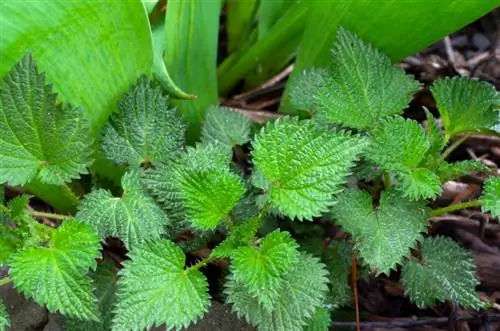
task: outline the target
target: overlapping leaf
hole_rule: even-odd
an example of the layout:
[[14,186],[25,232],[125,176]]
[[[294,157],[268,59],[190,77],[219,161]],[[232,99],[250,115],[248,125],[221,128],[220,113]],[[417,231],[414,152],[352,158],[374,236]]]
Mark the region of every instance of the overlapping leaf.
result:
[[319,121],[337,124],[355,128],[373,128],[385,117],[396,114],[400,114],[412,99],[412,95],[419,89],[419,83],[411,77],[405,74],[403,70],[393,66],[389,58],[351,32],[339,27],[337,31],[336,41],[332,51],[334,62],[330,77],[315,96],[317,105],[317,117]]
[[124,268],[120,271],[121,277],[118,283],[117,301],[115,315],[113,322],[113,330],[119,331],[124,330],[133,330],[138,331],[165,323],[168,330],[186,327],[197,320],[207,312],[210,304],[208,292],[208,283],[204,275],[198,270],[185,269],[185,256],[181,249],[172,242],[167,240],[148,241],[130,252],[130,260],[124,263]]
[[441,182],[444,182],[455,179],[459,177],[477,172],[488,171],[489,169],[486,165],[478,161],[472,160],[464,160],[450,163],[443,161],[438,166],[437,173],[440,178]]
[[0,182],[7,182],[13,185],[22,185],[35,179],[48,184],[62,184],[76,178],[81,174],[87,172],[86,168],[92,161],[90,157],[92,140],[90,136],[89,124],[85,119],[81,108],[70,108],[57,103],[57,97],[52,91],[51,86],[46,85],[44,74],[38,73],[37,66],[31,55],[27,55],[4,77],[0,92]]
[[352,291],[349,285],[349,277],[351,270],[352,256],[353,254],[351,245],[343,241],[332,241],[326,251],[326,262],[330,275],[330,293],[334,304],[340,306],[351,303],[352,297]]
[[7,328],[11,326],[10,319],[10,318],[7,311],[5,306],[1,300],[0,301],[0,331],[4,331],[8,329]]
[[138,81],[120,101],[118,105],[119,112],[112,115],[109,121],[104,128],[102,145],[107,158],[119,164],[137,166],[144,164],[152,164],[156,165],[168,159],[182,147],[184,140],[185,125],[174,109],[170,107],[168,97],[163,94],[160,87],[153,87],[151,82],[146,77],[141,77]]
[[314,97],[318,90],[325,87],[327,81],[330,73],[325,69],[311,69],[309,70],[305,70],[288,86],[290,102],[296,112],[306,115],[311,115],[315,113],[316,109],[316,103]]
[[483,212],[490,212],[494,217],[500,217],[500,177],[489,177],[485,182],[483,194],[481,198],[482,204],[482,208]]
[[462,132],[477,131],[491,128],[498,123],[498,114],[494,109],[497,94],[494,87],[488,83],[475,80],[465,77],[455,77],[437,80],[431,88],[431,91],[436,101],[438,110],[441,116],[445,132],[446,141],[452,136]]
[[281,213],[292,218],[309,220],[327,210],[328,206],[334,204],[332,195],[340,190],[340,185],[344,183],[356,159],[365,146],[365,140],[342,132],[329,132],[320,130],[315,123],[309,120],[301,121],[289,118],[284,118],[267,124],[254,141],[252,154],[254,163],[258,170],[265,177],[260,182],[267,185],[268,201]]
[[296,264],[294,269],[285,275],[277,301],[272,310],[267,309],[254,297],[249,295],[247,287],[243,284],[237,281],[231,275],[226,285],[227,302],[231,304],[239,317],[243,317],[250,323],[261,331],[302,331],[324,302],[327,294],[328,288],[327,272],[325,266],[317,258],[305,253],[300,253],[299,259],[300,263]]
[[229,108],[225,107],[210,106],[206,112],[204,122],[202,128],[202,141],[207,142],[218,142],[230,148],[236,145],[242,145],[248,142],[250,138],[250,130],[251,122],[248,117]]
[[231,232],[228,237],[212,250],[211,256],[218,258],[225,257],[229,257],[236,253],[237,249],[243,246],[247,246],[250,244],[250,240],[254,237],[262,222],[259,218],[256,217],[251,219],[240,224],[236,225],[231,228]]
[[100,249],[99,238],[95,230],[85,223],[74,220],[66,220],[58,229],[53,232],[52,237],[46,247],[35,247],[27,248],[14,255],[10,261],[10,269],[15,288],[25,295],[42,305],[46,305],[50,312],[58,311],[65,315],[83,319],[89,319],[98,320],[97,311],[97,301],[92,291],[92,283],[86,272],[91,268],[95,268]]
[[147,195],[141,185],[138,171],[130,171],[123,176],[122,181],[123,193],[122,197],[114,197],[108,190],[102,189],[97,189],[86,195],[78,212],[76,217],[90,224],[99,231],[101,238],[110,236],[117,237],[123,240],[126,246],[129,248],[148,239],[152,239],[157,238],[164,233],[169,221],[165,214],[152,198]]
[[329,309],[320,307],[316,311],[316,312],[309,322],[306,328],[305,327],[305,331],[326,331],[330,330],[331,323],[332,321],[331,317],[331,313]]
[[475,273],[476,269],[474,261],[471,255],[457,244],[448,238],[442,237],[432,237],[424,240],[420,246],[421,261],[409,260],[403,265],[401,280],[407,294],[419,307],[423,308],[429,305],[434,304],[436,300],[441,301],[449,300],[454,301],[465,307],[476,308],[484,307],[474,289],[479,283]]
[[425,109],[427,121],[427,134],[430,145],[429,152],[428,150],[429,155],[434,156],[434,157],[438,156],[446,144],[443,133],[440,128],[438,123],[434,116],[426,109]]
[[361,258],[377,273],[387,273],[402,261],[403,257],[409,254],[411,248],[415,246],[417,240],[421,239],[421,234],[426,230],[427,222],[427,212],[422,202],[410,202],[394,192],[387,191],[382,194],[379,207],[373,210],[372,197],[369,193],[356,189],[347,189],[337,196],[338,200],[332,210],[333,216],[338,224],[342,226],[344,230],[351,233],[356,243],[355,247],[360,253]]
[[299,261],[298,245],[291,237],[289,233],[276,230],[264,237],[258,248],[251,246],[242,247],[237,249],[232,256],[232,268],[231,270],[234,280],[245,285],[251,295],[257,298],[258,302],[266,309],[272,309],[279,295],[284,277]]

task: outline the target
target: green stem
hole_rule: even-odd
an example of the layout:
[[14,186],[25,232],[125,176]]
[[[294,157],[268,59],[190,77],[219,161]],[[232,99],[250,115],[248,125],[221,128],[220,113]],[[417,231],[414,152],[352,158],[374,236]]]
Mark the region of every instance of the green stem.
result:
[[13,280],[9,277],[3,277],[5,278],[1,278],[0,281],[0,286],[6,285],[10,283]]
[[197,270],[205,266],[213,260],[216,259],[211,256],[209,256],[199,261],[198,262],[187,269],[188,271],[193,270]]
[[461,203],[455,204],[445,207],[436,209],[431,212],[431,216],[438,216],[452,212],[472,207],[477,207],[482,205],[482,202],[479,200],[472,200],[470,201],[463,202]]
[[383,177],[384,186],[385,190],[389,190],[391,186],[391,182],[390,175],[388,172],[384,172]]
[[64,215],[51,213],[36,211],[32,210],[34,211],[29,211],[32,216],[37,217],[42,217],[59,220],[66,220],[72,218],[72,216],[68,215]]
[[470,137],[470,135],[468,134],[466,134],[456,140],[447,148],[445,150],[442,154],[441,156],[441,160],[444,160],[458,147]]

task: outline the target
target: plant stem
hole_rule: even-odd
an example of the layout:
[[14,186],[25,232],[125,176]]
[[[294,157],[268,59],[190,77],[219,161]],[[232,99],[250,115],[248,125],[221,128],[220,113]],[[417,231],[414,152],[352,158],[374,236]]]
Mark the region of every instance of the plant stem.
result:
[[444,160],[458,147],[470,137],[470,135],[468,134],[466,134],[464,135],[453,142],[450,146],[445,149],[441,156],[441,160]]
[[214,260],[214,258],[210,256],[207,257],[202,259],[195,264],[191,266],[187,269],[188,271],[193,270],[197,270],[203,267],[209,263],[213,260]]
[[0,281],[0,286],[6,285],[10,283],[13,280],[9,277],[3,277],[5,278],[1,278]]
[[32,216],[37,217],[42,217],[59,220],[64,220],[72,218],[73,217],[69,215],[65,215],[50,213],[37,211],[33,210],[34,211],[29,211]]
[[436,209],[431,212],[431,216],[438,216],[455,211],[456,211],[472,207],[482,206],[482,202],[479,200],[472,200],[470,201],[463,202],[461,203],[455,204],[445,207]]
[[383,178],[384,186],[385,190],[389,190],[391,185],[391,181],[390,174],[388,172],[384,172],[383,174]]

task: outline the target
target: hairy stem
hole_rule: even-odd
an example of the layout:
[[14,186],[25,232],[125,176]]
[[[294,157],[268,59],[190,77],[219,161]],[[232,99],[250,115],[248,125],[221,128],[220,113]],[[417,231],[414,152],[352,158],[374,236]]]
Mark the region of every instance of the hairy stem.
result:
[[452,212],[472,207],[482,206],[482,202],[479,200],[472,200],[470,201],[463,202],[461,203],[455,204],[445,207],[436,209],[431,212],[431,216],[438,216]]
[[213,261],[215,258],[211,256],[207,256],[209,257],[203,258],[203,259],[199,261],[195,264],[191,266],[187,269],[188,271],[193,270],[197,270],[205,266],[209,263]]
[[51,213],[43,212],[33,210],[28,212],[34,217],[42,217],[59,220],[64,220],[72,218],[72,216],[68,215],[64,215]]
[[441,160],[444,160],[457,148],[471,136],[468,134],[466,134],[464,135],[453,142],[450,146],[445,149],[441,156]]
[[9,277],[3,277],[5,278],[1,278],[0,281],[0,286],[6,285],[10,283],[13,280]]

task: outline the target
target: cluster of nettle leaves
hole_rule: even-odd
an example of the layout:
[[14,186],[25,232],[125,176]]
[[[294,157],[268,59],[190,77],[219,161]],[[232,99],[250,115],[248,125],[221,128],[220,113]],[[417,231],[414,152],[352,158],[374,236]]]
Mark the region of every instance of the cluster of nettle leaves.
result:
[[[475,171],[489,171],[484,165],[470,161],[451,163],[444,160],[463,133],[488,130],[498,123],[497,92],[487,84],[465,78],[443,79],[431,86],[443,126],[427,111],[427,128],[400,115],[421,85],[401,70],[392,66],[388,58],[347,30],[340,29],[333,50],[334,63],[330,68],[305,73],[292,88],[292,102],[311,118],[282,117],[252,131],[252,123],[243,115],[221,107],[212,107],[206,114],[200,142],[193,146],[184,145],[185,126],[160,88],[143,76],[119,102],[119,111],[108,120],[99,145],[89,139],[89,127],[81,109],[60,105],[30,56],[24,57],[3,80],[0,95],[0,183],[23,185],[33,180],[61,186],[86,174],[97,144],[105,157],[126,168],[120,193],[97,181],[91,192],[83,196],[78,212],[55,229],[34,221],[25,195],[10,200],[1,207],[0,240],[0,263],[9,267],[9,276],[0,282],[12,282],[17,290],[53,311],[63,313],[69,330],[138,330],[165,323],[168,329],[185,327],[201,318],[209,309],[208,281],[200,269],[216,259],[229,259],[231,263],[224,287],[225,299],[239,315],[261,330],[328,330],[331,309],[350,303],[349,272],[353,254],[366,270],[378,275],[402,266],[401,281],[409,298],[422,307],[440,300],[453,300],[466,307],[485,307],[474,290],[477,283],[474,263],[469,253],[445,237],[425,237],[430,212],[426,204],[439,195],[442,182]],[[331,242],[319,255],[281,229],[265,225],[272,218],[288,219],[293,224],[305,224],[317,217],[328,217],[352,235],[352,239]],[[226,234],[224,241],[217,243],[208,257],[186,266],[188,246],[172,242],[187,229],[201,239],[216,231]],[[101,262],[101,241],[107,237],[121,238],[130,253],[117,275],[108,262]],[[500,179],[490,176],[476,205],[495,216],[500,215]],[[233,161],[233,148],[250,143],[252,169],[249,173]],[[0,330],[9,324],[5,308],[0,304]],[[355,183],[360,179],[374,183],[372,192],[361,189]]]

